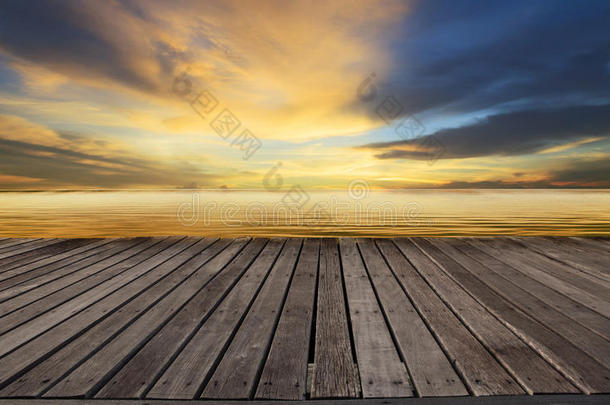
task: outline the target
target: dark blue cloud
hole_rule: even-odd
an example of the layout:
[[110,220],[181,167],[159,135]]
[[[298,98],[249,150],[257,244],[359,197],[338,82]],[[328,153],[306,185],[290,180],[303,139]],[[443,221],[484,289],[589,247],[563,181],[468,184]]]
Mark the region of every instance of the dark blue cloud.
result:
[[407,115],[441,107],[451,107],[452,111],[469,112],[519,100],[534,105],[547,101],[555,103],[572,96],[580,104],[610,99],[610,76],[606,67],[610,60],[610,2],[606,1],[510,1],[419,1],[404,25],[401,40],[394,43],[395,67],[387,81],[388,89],[404,100]]
[[[610,104],[600,106],[573,106],[555,109],[519,111],[494,115],[474,124],[456,128],[443,129],[428,136],[444,146],[443,154],[437,158],[447,159],[468,158],[495,155],[510,156],[534,153],[560,144],[585,138],[610,136]],[[410,145],[416,147],[421,144],[423,138],[390,142],[371,143],[360,147],[381,151],[376,157],[380,159],[407,159],[426,160],[430,158],[429,154],[412,148],[404,148]]]

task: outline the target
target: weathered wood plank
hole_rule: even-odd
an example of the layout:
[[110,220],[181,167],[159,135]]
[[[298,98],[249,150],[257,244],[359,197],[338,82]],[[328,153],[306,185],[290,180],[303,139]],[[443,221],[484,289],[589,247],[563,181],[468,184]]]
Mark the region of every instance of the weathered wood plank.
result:
[[[38,396],[48,387],[58,380],[77,364],[100,348],[107,341],[125,328],[150,309],[161,299],[178,286],[186,278],[193,272],[192,266],[182,266],[175,271],[160,280],[144,293],[139,295],[73,340],[63,345],[46,359],[17,379],[1,391],[0,395],[27,396]],[[237,241],[221,240],[208,247],[198,255],[198,260],[205,262],[205,267],[223,268],[241,249],[246,241]],[[36,347],[44,346],[35,353],[40,355],[44,353],[43,349],[49,349],[42,344]]]
[[[381,309],[356,245],[356,241],[352,238],[340,238],[339,245],[348,305],[354,339],[354,343],[363,396],[365,398],[394,397],[408,397],[413,396],[413,389],[406,369],[399,356]],[[376,264],[368,263],[369,267]]]
[[161,398],[192,399],[200,392],[219,356],[225,349],[232,335],[260,290],[274,263],[285,240],[274,239],[269,243],[244,275],[185,346],[146,395],[149,398]]
[[[405,240],[400,240],[403,251],[409,251],[409,258],[419,272],[439,295],[444,302],[452,308],[455,313],[520,384],[528,393],[533,394],[568,392],[577,392],[579,391],[562,376],[534,350],[513,333],[501,322],[488,311],[488,307],[474,299],[461,283],[456,283],[456,279],[451,277],[454,273],[462,274],[459,264],[447,257],[420,238]],[[476,279],[474,286],[478,288],[475,292],[486,293],[501,301],[501,296],[493,296],[493,292],[485,290],[485,285],[481,283],[476,284]],[[414,247],[419,246],[420,251]],[[422,245],[428,248],[423,249]]]
[[[73,274],[26,292],[5,302],[0,303],[0,314],[4,314],[0,318],[0,333],[3,333],[39,315],[60,305],[105,281],[130,269],[129,264],[114,266],[113,265],[145,250],[162,240],[151,238],[116,255],[111,257],[109,261],[104,260]],[[78,280],[73,284],[65,285],[74,279]],[[89,276],[91,272],[95,273]]]
[[[203,241],[199,238],[168,238],[163,249],[155,244],[161,240],[147,239],[138,245],[109,240],[29,240],[14,244],[5,254],[39,242],[36,248],[0,260],[0,398],[45,396],[44,403],[52,403],[55,396],[94,396],[101,398],[148,398],[304,399],[310,382],[316,398],[316,368],[309,381],[306,368],[309,354],[320,365],[320,308],[322,283],[336,292],[333,310],[343,311],[342,325],[328,323],[329,334],[343,327],[346,345],[326,344],[346,361],[339,369],[345,379],[334,386],[354,392],[344,397],[377,396],[389,404],[396,400],[386,398],[413,393],[392,393],[390,370],[406,366],[401,377],[411,383],[419,396],[454,396],[443,400],[457,405],[469,391],[491,401],[527,401],[551,396],[503,396],[520,392],[510,373],[530,392],[570,392],[562,376],[563,389],[534,390],[548,371],[531,372],[533,367],[557,368],[583,391],[596,394],[610,392],[610,319],[603,315],[608,298],[600,297],[608,284],[604,257],[608,254],[605,242],[550,238],[494,238],[489,240],[415,239],[410,242],[415,251],[401,251],[399,240],[362,240],[307,239],[298,258],[292,255],[292,275],[275,273],[286,256],[281,240],[274,254],[265,247],[257,257],[238,259],[244,248],[264,241]],[[336,400],[342,396],[327,394],[333,403],[374,404],[374,400]],[[525,347],[535,354],[521,356],[536,364],[519,363],[516,356]],[[372,375],[375,389],[367,388],[367,375]],[[487,386],[490,369],[496,382]],[[308,404],[331,404],[313,399]],[[205,396],[208,389],[222,393]],[[317,278],[318,271],[330,279]],[[560,398],[582,398],[563,394]],[[313,338],[317,347],[308,347]]]
[[509,239],[501,238],[495,238],[493,244],[507,250],[512,254],[535,265],[539,269],[546,272],[554,277],[574,286],[595,296],[600,300],[610,304],[610,281],[598,278],[582,272],[576,271],[571,267],[548,258],[532,250],[526,248]]
[[[444,353],[394,276],[373,242],[369,239],[359,239],[358,243],[364,260],[368,268],[371,279],[387,316],[390,325],[419,396],[459,396],[468,395],[468,391],[453,368],[448,358]],[[390,242],[395,251],[390,251],[383,241],[379,241],[381,250],[387,252],[389,256],[400,254]],[[398,259],[392,260],[395,264]]]
[[257,382],[257,376],[272,339],[278,319],[302,244],[302,239],[290,239],[285,245],[273,268],[271,273],[255,300],[208,383],[202,393],[200,398],[241,399],[247,399],[251,397]]
[[[515,381],[471,332],[445,304],[405,257],[410,260],[417,259],[411,257],[411,248],[402,251],[391,245],[392,241],[388,240],[378,240],[379,245],[385,247],[384,254],[397,278],[419,312],[442,346],[471,391],[475,395],[509,395],[520,394],[524,392]],[[426,265],[426,261],[417,260],[413,263],[422,267]],[[440,271],[434,266],[431,271]],[[398,241],[398,247],[404,248]]]
[[[96,308],[106,303],[111,306],[104,311],[106,312],[117,307],[122,301],[114,300],[116,292],[120,291],[127,294],[134,294],[138,292],[137,285],[143,289],[151,285],[159,271],[152,271],[159,265],[194,243],[194,240],[184,239],[178,241],[170,238],[131,258],[137,265],[131,268],[129,272],[103,283],[74,299],[57,307],[9,332],[0,337],[0,356],[3,356],[21,345],[56,326],[87,308],[87,313],[93,312],[91,304],[99,304]],[[163,269],[159,277],[165,275],[174,269]],[[0,376],[12,369],[0,369]],[[77,327],[83,326],[77,323]],[[141,277],[146,275],[150,277]]]
[[304,242],[286,300],[267,359],[262,372],[255,399],[303,400],[306,396],[306,389],[308,358],[313,316],[319,257],[320,240],[307,238]]
[[[152,384],[174,356],[204,321],[256,258],[267,243],[266,239],[256,239],[247,246],[229,263],[225,261],[212,263],[200,270],[183,285],[187,288],[200,287],[195,296],[166,324],[155,335],[141,350],[122,367],[120,371],[109,380],[95,396],[100,398],[141,397]],[[182,288],[171,293],[181,297],[187,296],[189,291]],[[211,276],[219,274],[206,284]]]
[[608,319],[589,308],[571,299],[555,290],[515,269],[507,264],[493,257],[474,246],[462,240],[452,238],[448,238],[442,242],[451,246],[482,264],[488,269],[501,276],[511,284],[513,284],[537,297],[548,305],[556,309],[580,324],[597,333],[606,339],[610,339],[610,323]]
[[42,239],[29,242],[19,245],[16,248],[12,247],[0,249],[0,260],[6,259],[12,257],[25,254],[26,253],[34,252],[38,249],[64,241],[65,239],[52,238],[50,239]]
[[2,246],[0,248],[0,253],[2,253],[7,252],[11,250],[11,248],[16,249],[18,249],[31,243],[38,241],[45,240],[42,238],[16,238],[10,240]]
[[[83,278],[118,262],[123,257],[120,253],[146,240],[142,238],[134,240],[117,240],[109,245],[105,245],[103,249],[85,259],[61,268],[50,273],[44,273],[32,278],[32,272],[28,273],[29,280],[22,280],[19,276],[6,280],[2,283],[13,284],[8,287],[0,291],[0,304],[10,299],[29,291],[45,286],[54,281],[57,281],[52,285],[61,285],[61,281],[68,282],[64,286],[70,284],[72,280],[78,281],[79,277]],[[110,263],[105,266],[104,263]]]
[[[441,268],[451,274],[456,281],[475,296],[508,327],[512,330],[556,367],[575,384],[586,393],[603,393],[610,389],[610,371],[578,349],[570,342],[517,309],[481,281],[455,262],[428,246],[427,252],[434,252],[434,258]],[[533,356],[525,356],[528,361],[533,362]],[[425,241],[418,240],[414,243],[425,245]],[[517,294],[519,290],[515,289],[513,294]],[[533,381],[536,381],[537,376],[533,376]],[[486,271],[482,269],[481,274]]]
[[30,241],[34,240],[38,240],[42,238],[15,238],[5,237],[0,240],[0,247],[3,247],[2,248],[20,244]]
[[315,357],[311,398],[341,398],[358,397],[360,390],[360,383],[358,379],[353,357],[348,324],[337,242],[335,239],[323,239],[321,243],[316,325],[315,352]]
[[[202,271],[197,272],[181,284],[112,340],[105,345],[101,349],[79,365],[69,374],[43,395],[49,397],[57,396],[61,397],[90,396],[94,394],[105,381],[105,376],[111,374],[113,370],[124,364],[129,357],[130,353],[134,353],[144,344],[178,312],[203,285],[221,269],[208,267]],[[201,264],[200,260],[192,260],[206,247],[206,242],[201,240],[182,251],[175,257],[178,262],[182,262],[179,267],[188,266],[192,270],[198,269]],[[266,242],[261,240],[251,243],[252,249],[241,251],[248,261],[256,256]]]
[[3,290],[28,280],[36,278],[42,275],[49,274],[63,267],[89,257],[104,250],[105,246],[109,243],[116,241],[116,239],[112,239],[98,242],[68,251],[53,258],[48,258],[41,261],[37,261],[23,266],[17,267],[0,274],[0,290]]
[[[530,393],[543,393],[578,392],[578,390],[545,361],[540,356],[538,352],[519,339],[509,330],[502,328],[499,336],[494,336],[486,342],[490,349],[500,360],[504,362],[512,373]],[[439,277],[457,284],[465,290],[455,288],[461,292],[454,296],[459,299],[462,294],[470,293],[471,297],[464,296],[462,300],[466,302],[476,299],[481,306],[484,319],[490,318],[488,322],[499,322],[488,311],[500,315],[510,312],[517,312],[516,318],[522,315],[512,303],[484,282],[492,280],[495,274],[473,260],[468,262],[474,269],[465,270],[453,255],[448,256],[430,242],[422,238],[417,238],[410,241],[416,245],[446,274]],[[526,298],[527,293],[512,286],[514,294],[522,294]],[[463,310],[459,313],[468,318]],[[442,294],[451,294],[445,290]],[[502,282],[507,283],[500,278],[496,276]],[[458,256],[459,251],[453,253]],[[538,326],[535,322],[532,327]],[[446,296],[444,300],[449,301]]]
[[586,306],[604,316],[610,319],[610,306],[605,302],[600,301],[597,297],[543,271],[537,266],[525,258],[513,254],[513,250],[504,248],[502,245],[497,245],[492,238],[467,238],[466,241],[481,250],[509,265],[513,268],[569,297],[579,303]]
[[44,260],[63,254],[69,250],[78,248],[101,240],[99,239],[95,239],[68,239],[64,241],[41,248],[32,252],[28,252],[23,254],[4,259],[0,263],[0,274],[32,263],[40,263]]
[[604,255],[600,254],[599,255],[585,249],[581,249],[578,245],[568,243],[563,239],[549,239],[536,237],[518,238],[511,238],[511,239],[538,253],[568,265],[575,269],[605,281],[606,282],[610,281],[610,253]]
[[[610,395],[578,395],[563,394],[559,395],[514,396],[446,398],[405,398],[395,399],[389,398],[377,399],[327,400],[290,401],[290,405],[607,405],[610,401]],[[200,400],[154,400],[145,400],[127,399],[110,401],[106,399],[16,399],[0,399],[0,405],[102,405],[111,403],[113,405],[199,405],[204,403]],[[239,401],[239,404],[248,405],[286,405],[286,401]],[[205,405],[227,405],[230,401],[205,401]]]
[[580,245],[590,250],[592,249],[603,254],[607,254],[610,253],[610,242],[607,240],[602,240],[594,238],[588,237],[570,237],[566,238],[561,238],[568,242],[572,242],[576,244]]
[[[517,308],[549,329],[565,338],[568,342],[563,344],[571,344],[588,354],[606,367],[610,366],[610,342],[554,309],[539,299],[494,273],[479,263],[447,244],[439,240],[418,239],[414,242],[465,287],[474,295],[478,297],[477,293],[488,288],[492,290],[511,305],[505,306],[495,303],[498,308],[513,310]],[[497,300],[499,298],[486,291],[482,291],[482,296]],[[481,282],[474,281],[470,275],[477,278]],[[557,353],[558,358],[563,357]],[[456,266],[458,262],[460,266]]]

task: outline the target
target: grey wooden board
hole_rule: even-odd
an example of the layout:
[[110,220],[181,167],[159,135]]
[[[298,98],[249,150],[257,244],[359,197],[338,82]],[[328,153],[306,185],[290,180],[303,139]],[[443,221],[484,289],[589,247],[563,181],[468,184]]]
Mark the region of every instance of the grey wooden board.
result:
[[[419,396],[458,396],[469,395],[467,390],[445,354],[392,273],[390,269],[371,240],[367,239],[359,239],[358,243],[372,281],[388,319],[390,326]],[[381,240],[377,242],[383,254],[391,260],[394,265],[398,265],[404,259],[393,244],[387,240]]]
[[42,238],[3,238],[0,242],[0,247],[4,248],[28,242],[34,240],[38,240]]
[[[141,255],[133,257],[135,273],[131,273],[134,280],[128,283],[125,279],[119,281],[119,288],[108,294],[96,302],[82,310],[74,310],[74,305],[69,305],[65,308],[59,307],[52,311],[45,313],[52,315],[40,321],[41,317],[35,318],[38,322],[23,333],[24,326],[14,329],[15,333],[10,340],[6,339],[10,332],[0,338],[16,349],[9,353],[12,349],[0,346],[7,354],[0,356],[3,366],[0,370],[0,385],[25,368],[66,341],[77,335],[92,324],[111,313],[115,309],[142,292],[172,271],[171,265],[159,268],[158,265],[170,258],[194,242],[170,238],[152,247]],[[63,322],[56,324],[48,330],[41,332],[56,320],[63,318]],[[25,344],[20,347],[17,339],[23,340]],[[86,298],[99,298],[89,296]],[[25,343],[29,337],[31,340]]]
[[526,248],[509,239],[497,238],[493,240],[494,245],[510,251],[511,254],[516,256],[525,261],[532,263],[539,269],[546,272],[554,277],[574,286],[596,297],[600,300],[605,302],[610,308],[610,281],[600,279],[583,272],[577,271],[566,265],[548,258],[532,250]]
[[581,304],[586,306],[604,316],[610,319],[610,306],[605,302],[600,301],[597,297],[543,271],[526,259],[512,254],[512,250],[504,249],[494,243],[494,239],[486,238],[481,238],[473,239],[469,238],[465,240],[471,244],[515,269],[559,292],[569,297],[573,300]]
[[[527,391],[532,394],[566,392],[578,392],[578,390],[562,376],[534,350],[510,331],[487,310],[491,309],[513,312],[517,309],[493,290],[485,283],[473,276],[456,261],[422,238],[415,238],[410,241],[414,243],[440,268],[444,270],[445,274],[438,272],[425,274],[427,279],[462,318],[487,346],[490,351],[504,364]],[[484,280],[490,273],[480,265],[480,273]],[[457,310],[460,305],[464,308],[469,307],[472,311],[464,309]],[[464,290],[455,286],[456,281]],[[476,263],[470,263],[476,270]]]
[[72,299],[84,293],[90,289],[130,269],[130,261],[122,265],[113,266],[118,262],[125,260],[139,253],[161,241],[156,239],[149,239],[110,258],[112,260],[103,260],[72,274],[26,292],[5,302],[0,303],[0,314],[7,314],[0,317],[0,333],[3,333]]
[[0,399],[0,405],[101,405],[110,403],[114,405],[199,405],[203,403],[210,405],[229,405],[237,403],[245,405],[370,405],[607,405],[610,401],[610,395],[565,395],[515,396],[444,398],[406,398],[394,399],[390,398],[380,399],[329,400],[281,401],[209,401],[193,400],[189,401],[181,400],[133,400],[125,399],[121,400],[93,399]]
[[447,239],[442,242],[453,247],[482,264],[488,269],[502,277],[509,283],[508,286],[514,285],[528,292],[582,325],[595,332],[606,339],[610,339],[610,322],[607,318],[538,281],[532,278],[470,244],[458,239]]
[[[475,277],[529,316],[565,338],[572,344],[591,356],[597,358],[599,362],[607,367],[610,363],[610,342],[551,307],[537,297],[516,286],[506,279],[501,277],[449,245],[441,241],[429,240],[431,241],[419,241],[415,243],[430,243],[452,258],[456,262],[461,264],[462,268],[470,273]],[[428,254],[439,255],[432,249],[427,249]],[[477,295],[474,290],[470,289],[471,294]],[[610,319],[606,322],[610,325]],[[473,282],[472,277],[468,278]]]
[[564,239],[526,238],[510,238],[539,253],[567,265],[573,268],[603,280],[610,281],[610,252],[606,254],[598,254],[590,249],[582,249],[577,245],[569,243]]
[[[161,373],[174,356],[209,315],[231,288],[239,279],[264,247],[267,241],[263,239],[256,239],[247,246],[234,258],[229,259],[228,254],[212,262],[203,268],[188,280],[189,285],[202,287],[196,294],[173,319],[166,324],[138,353],[123,366],[120,371],[109,380],[95,396],[100,397],[141,397],[154,382],[156,377]],[[204,286],[203,284],[215,274],[219,275]],[[179,295],[186,295],[184,289],[173,292]]]
[[73,248],[75,248],[95,242],[98,239],[68,239],[63,241],[43,247],[33,251],[3,259],[0,262],[0,273],[17,268],[18,267],[43,260],[47,258],[55,256]]
[[576,244],[580,245],[589,249],[603,253],[610,253],[610,243],[607,239],[601,240],[595,238],[583,237],[572,237],[568,238],[562,238],[569,242],[572,242]]
[[[60,349],[1,391],[0,395],[33,396],[40,395],[48,386],[57,381],[79,362],[86,358],[100,348],[103,344],[116,335],[151,308],[161,299],[180,285],[183,280],[191,274],[192,270],[189,266],[183,266],[158,282],[149,289],[113,313],[71,342]],[[238,253],[243,246],[243,242],[232,243],[228,248],[230,241],[225,240],[213,244],[200,254],[200,259],[207,262],[206,266],[222,267]]]
[[11,242],[5,244],[4,246],[0,247],[0,253],[3,253],[8,252],[12,250],[21,249],[21,248],[30,244],[34,242],[42,241],[46,240],[42,238],[33,238],[31,239],[15,239]]
[[116,239],[102,241],[71,250],[67,252],[52,258],[48,258],[41,261],[37,261],[23,266],[17,267],[0,274],[0,291],[32,279],[45,275],[50,274],[68,265],[89,257],[103,251],[108,243],[113,243]]
[[[207,268],[197,272],[161,300],[152,308],[134,322],[100,350],[82,363],[44,395],[49,396],[71,397],[78,396],[89,396],[93,394],[106,375],[110,374],[119,365],[124,363],[126,358],[146,342],[159,329],[188,302],[193,295],[222,268]],[[200,260],[193,260],[209,244],[204,240],[200,240],[174,257],[178,269],[184,266],[188,266],[191,272],[199,268],[203,264]]]
[[10,247],[11,248],[0,249],[0,260],[19,255],[23,255],[28,253],[33,252],[41,248],[63,241],[64,239],[51,238],[53,239],[43,239],[30,242],[20,245],[16,248]]
[[414,395],[412,385],[406,369],[399,355],[370,281],[355,240],[351,238],[340,238],[339,245],[347,299],[353,334],[355,350],[363,397],[368,398],[391,397],[409,397]]
[[[153,269],[193,243],[195,241],[185,239],[151,257],[136,255],[135,259],[144,261],[131,268],[129,272],[123,273],[89,290],[83,294],[27,322],[16,329],[11,330],[0,337],[0,355],[4,355],[20,345],[67,319],[119,289],[124,288],[131,282]],[[163,242],[154,246],[164,248]]]
[[[306,239],[291,274],[275,277],[281,244],[273,252],[266,248],[256,257],[243,252],[261,240],[173,238],[147,239],[130,247],[128,240],[40,240],[38,247],[4,259],[11,262],[0,268],[0,282],[27,275],[0,292],[1,305],[0,328],[0,398],[43,396],[46,403],[56,396],[95,396],[107,402],[111,398],[190,399],[201,396],[215,378],[222,378],[221,390],[231,400],[238,398],[282,398],[286,392],[298,399],[309,398],[315,377],[311,375],[320,347],[315,347],[319,323],[318,260],[338,278],[338,295],[347,331],[347,346],[334,346],[348,361],[353,373],[342,384],[353,384],[354,397],[378,395],[389,403],[395,402],[385,390],[373,395],[364,385],[368,366],[381,381],[386,381],[383,367],[403,362],[417,394],[456,404],[479,399],[464,396],[479,389],[469,368],[487,369],[500,366],[495,377],[500,381],[517,367],[507,359],[519,352],[511,343],[517,334],[520,351],[525,341],[536,358],[545,360],[585,392],[606,393],[609,321],[598,298],[605,284],[602,266],[608,242],[597,239],[583,241],[566,238],[413,239],[415,252],[404,252],[418,267],[414,268],[392,240],[344,239],[340,249],[335,239]],[[457,340],[463,340],[483,348],[488,357],[456,359]],[[550,395],[487,396],[484,400],[545,400]],[[519,382],[524,386],[538,384],[544,373],[536,373],[535,379]],[[338,398],[330,395],[323,401],[307,400],[311,403],[336,403]],[[329,256],[316,250],[322,242]],[[344,403],[376,403],[360,399]],[[456,327],[443,331],[444,321]],[[584,288],[583,279],[597,286]],[[498,334],[498,321],[507,331]],[[599,398],[566,395],[560,398]],[[578,288],[568,282],[576,277]],[[110,250],[122,244],[126,249]],[[442,319],[451,316],[458,323]],[[59,393],[60,387],[72,389]],[[20,248],[37,241],[29,240]]]
[[318,268],[320,241],[316,239],[306,239],[298,261],[288,294],[267,359],[262,372],[255,398],[262,399],[303,400],[306,396],[306,388],[308,358],[315,298],[315,293]]
[[311,398],[346,398],[359,396],[360,384],[353,358],[342,279],[337,240],[333,239],[323,239],[321,243],[316,325],[313,383]]
[[270,274],[221,360],[201,395],[202,398],[239,399],[249,399],[256,386],[258,372],[261,368],[262,362],[273,337],[278,318],[281,312],[284,298],[298,258],[302,244],[302,239],[290,239],[284,246]]
[[[120,261],[122,256],[120,253],[146,240],[140,239],[138,240],[120,240],[104,246],[102,250],[86,259],[61,268],[50,273],[46,273],[30,279],[14,284],[9,288],[0,291],[0,303],[25,293],[43,286],[47,286],[53,289],[53,285],[61,285],[65,283],[71,284],[72,280],[79,281],[77,280],[92,274]],[[20,277],[15,277],[5,282],[13,281]],[[55,281],[51,287],[47,285]],[[104,263],[110,263],[105,266]]]
[[610,371],[580,350],[568,341],[509,304],[488,288],[477,278],[469,275],[461,266],[452,266],[446,265],[442,267],[452,273],[455,278],[459,278],[459,282],[473,292],[487,307],[491,311],[511,329],[549,361],[553,363],[559,370],[575,384],[586,393],[600,393],[610,389]]
[[[471,391],[476,395],[507,395],[524,393],[515,381],[472,333],[446,305],[420,275],[414,266],[424,267],[432,264],[423,259],[413,250],[414,246],[399,244],[400,251],[411,263],[404,260],[400,260],[397,254],[386,257],[398,279],[420,313],[434,333]],[[431,271],[441,271],[434,267]]]
[[202,390],[201,385],[206,381],[216,362],[218,357],[225,349],[237,326],[244,316],[260,289],[279,253],[284,241],[275,239],[268,244],[248,270],[222,302],[194,335],[146,395],[149,398],[169,398],[192,399]]

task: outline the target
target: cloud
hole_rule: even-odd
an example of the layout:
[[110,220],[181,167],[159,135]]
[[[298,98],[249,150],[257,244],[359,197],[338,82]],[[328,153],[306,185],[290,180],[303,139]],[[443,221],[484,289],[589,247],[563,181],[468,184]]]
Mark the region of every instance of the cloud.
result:
[[[554,109],[522,111],[493,115],[477,123],[457,128],[444,129],[429,135],[444,147],[444,153],[437,158],[443,159],[458,159],[489,156],[512,156],[529,154],[539,152],[545,152],[570,142],[583,143],[591,137],[610,137],[610,104],[600,106],[578,106]],[[404,159],[427,160],[431,154],[421,149],[422,139],[365,144],[358,148],[383,151],[375,156],[379,159]]]
[[241,119],[258,137],[298,141],[360,132],[375,127],[372,120],[346,108],[355,99],[355,90],[362,79],[371,70],[382,72],[388,69],[392,56],[386,45],[387,38],[408,10],[409,1],[391,0],[381,5],[373,0],[320,2],[314,7],[306,0],[286,2],[277,0],[246,2],[235,0],[219,2],[185,1],[144,1],[106,2],[69,0],[63,1],[41,1],[33,8],[22,2],[8,0],[3,6],[0,28],[0,50],[12,58],[12,67],[22,73],[25,83],[31,87],[55,90],[66,83],[83,85],[142,99],[159,104],[176,104],[180,102],[171,91],[172,80],[186,68],[202,85],[211,87],[215,95]]
[[46,188],[66,187],[107,188],[146,187],[175,187],[177,182],[196,182],[204,186],[210,186],[227,180],[230,175],[215,174],[197,167],[191,167],[179,162],[159,162],[141,155],[125,145],[113,144],[108,141],[78,134],[61,133],[18,117],[5,115],[0,115],[0,188],[28,187],[35,181],[37,187]]

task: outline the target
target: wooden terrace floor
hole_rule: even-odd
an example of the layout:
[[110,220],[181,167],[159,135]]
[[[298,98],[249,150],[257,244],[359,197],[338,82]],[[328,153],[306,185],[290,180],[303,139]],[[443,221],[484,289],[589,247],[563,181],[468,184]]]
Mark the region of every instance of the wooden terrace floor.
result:
[[[610,363],[610,240],[601,238],[550,238],[228,239],[169,237],[165,238],[92,239],[0,239],[0,404],[31,398],[23,403],[68,403],[67,398],[202,400],[301,400],[316,404],[320,400],[394,398],[385,403],[463,404],[610,403]],[[412,397],[444,397],[435,403],[429,399],[397,400]]]

